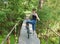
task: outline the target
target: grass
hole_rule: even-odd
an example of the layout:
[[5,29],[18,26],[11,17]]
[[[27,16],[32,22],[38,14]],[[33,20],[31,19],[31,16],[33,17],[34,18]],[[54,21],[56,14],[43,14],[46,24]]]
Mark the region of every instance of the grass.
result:
[[[15,39],[14,35],[11,35],[10,38],[10,44],[15,44]],[[6,36],[4,37],[0,36],[0,44],[1,44],[1,43]],[[6,40],[5,43],[6,44]]]
[[[58,44],[59,42],[59,37],[52,37],[55,39],[50,38],[48,39],[48,43],[50,44]],[[16,36],[12,35],[10,37],[10,44],[15,44],[15,37]],[[42,44],[46,44],[46,40],[42,39],[40,39],[41,43]],[[7,36],[4,37],[0,36],[0,44],[1,44],[2,40]],[[6,40],[5,43],[6,44]],[[53,42],[54,42],[55,43],[53,43]]]
[[0,44],[1,44],[1,43],[3,39],[3,38],[0,34]]
[[14,35],[11,35],[10,38],[10,44],[14,44],[15,43],[15,39]]
[[[50,38],[46,38],[49,40],[41,39],[40,42],[41,40],[41,44],[45,44],[49,43],[47,44],[59,44],[59,37],[54,37],[54,39]],[[47,43],[46,43],[46,42],[47,42]]]

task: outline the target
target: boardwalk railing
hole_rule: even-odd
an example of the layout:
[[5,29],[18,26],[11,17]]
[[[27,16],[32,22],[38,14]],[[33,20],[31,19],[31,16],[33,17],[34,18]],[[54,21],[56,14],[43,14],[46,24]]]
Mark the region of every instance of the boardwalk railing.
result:
[[[18,21],[14,26],[11,31],[10,31],[6,37],[2,42],[1,44],[5,44],[6,41],[8,43],[6,44],[10,44],[10,36],[14,29],[16,33],[16,28],[18,24],[19,26],[19,22],[21,21]],[[47,35],[49,32],[48,31],[50,30],[52,32],[57,36],[59,37],[59,43],[57,44],[60,44],[60,35],[47,26],[46,25],[47,31]],[[50,44],[48,42],[48,37],[46,43],[46,44]],[[15,33],[15,37],[16,37],[16,35]],[[13,43],[16,44],[16,43],[17,42]],[[44,23],[43,25],[45,25]],[[15,39],[15,40],[16,40],[17,39]],[[40,42],[40,44],[41,44],[41,43]]]
[[[59,34],[50,28],[47,29],[47,33],[48,35],[49,31],[53,32],[54,35],[59,38],[58,42],[59,42],[58,44],[60,44],[60,39],[60,34]],[[49,36],[47,39],[47,43],[45,44],[49,44],[48,41]]]
[[[10,44],[10,36],[14,29],[15,31],[15,36],[16,38],[16,26],[19,24],[20,20],[14,25],[14,26],[11,30],[7,35],[5,39],[3,40],[1,44],[5,44],[6,41],[8,43],[6,44]],[[15,42],[14,44],[16,44]],[[15,39],[15,40],[16,40],[17,39]]]
[[[60,34],[59,34],[52,29],[48,26],[46,26],[47,30],[46,34],[48,35],[49,31],[53,32],[53,34],[59,38],[58,42],[59,42],[58,44],[60,44],[60,39]],[[49,38],[48,36],[46,43],[46,44],[50,44],[48,42],[48,38]],[[45,26],[45,24],[41,22],[44,26]],[[43,39],[44,39],[44,38],[43,37]],[[40,42],[40,44],[41,44],[41,43]]]

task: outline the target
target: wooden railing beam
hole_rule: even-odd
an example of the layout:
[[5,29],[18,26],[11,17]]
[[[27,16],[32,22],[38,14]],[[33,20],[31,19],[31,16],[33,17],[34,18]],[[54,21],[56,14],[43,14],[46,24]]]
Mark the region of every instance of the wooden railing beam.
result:
[[14,26],[11,31],[10,31],[6,37],[2,42],[1,44],[5,44],[4,43],[9,37],[12,32],[19,23],[20,19]]

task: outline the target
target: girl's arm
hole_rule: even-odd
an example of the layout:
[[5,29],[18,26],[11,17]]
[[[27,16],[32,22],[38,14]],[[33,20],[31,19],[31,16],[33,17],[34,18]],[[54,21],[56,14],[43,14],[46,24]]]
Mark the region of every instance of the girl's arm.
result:
[[39,21],[40,21],[40,19],[37,14],[36,12],[36,16]]

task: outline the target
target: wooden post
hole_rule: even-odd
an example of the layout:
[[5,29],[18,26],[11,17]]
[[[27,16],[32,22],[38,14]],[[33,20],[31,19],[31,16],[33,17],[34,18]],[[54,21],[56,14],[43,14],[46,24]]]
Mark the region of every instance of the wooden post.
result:
[[16,30],[16,26],[15,28],[15,44],[17,43],[17,39]]
[[10,35],[7,39],[7,44],[10,44]]

